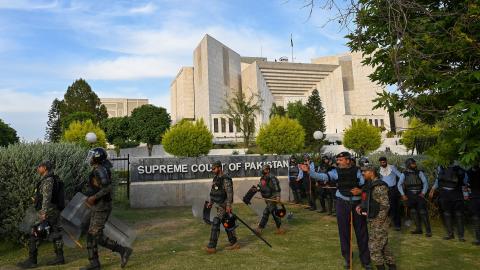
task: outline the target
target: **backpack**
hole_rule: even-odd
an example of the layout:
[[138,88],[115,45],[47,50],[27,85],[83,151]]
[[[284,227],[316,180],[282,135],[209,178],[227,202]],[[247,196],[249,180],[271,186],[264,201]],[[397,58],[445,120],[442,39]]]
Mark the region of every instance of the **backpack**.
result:
[[55,175],[54,177],[53,175],[54,181],[52,192],[52,196],[51,203],[56,205],[58,210],[61,211],[65,208],[65,189],[64,182],[60,180],[58,176]]

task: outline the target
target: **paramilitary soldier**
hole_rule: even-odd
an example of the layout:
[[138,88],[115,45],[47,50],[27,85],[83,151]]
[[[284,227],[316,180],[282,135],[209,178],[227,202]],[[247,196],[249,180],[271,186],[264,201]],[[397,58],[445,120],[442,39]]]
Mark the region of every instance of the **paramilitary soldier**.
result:
[[[397,186],[400,193],[402,201],[407,204],[410,211],[410,216],[414,219],[416,227],[415,231],[411,231],[412,234],[422,234],[422,222],[424,223],[426,230],[426,236],[431,237],[432,235],[426,203],[425,195],[428,189],[428,182],[422,170],[418,170],[416,162],[413,158],[408,158],[405,162],[406,169],[400,176]],[[406,190],[404,193],[404,185]]]
[[[64,206],[64,191],[63,186],[58,177],[53,173],[53,164],[49,161],[44,161],[38,165],[37,172],[41,175],[41,179],[37,184],[33,200],[35,205],[35,208],[38,212],[38,219],[35,223],[36,225],[32,228],[32,232],[29,238],[29,258],[25,261],[17,265],[22,268],[33,268],[37,267],[37,263],[38,247],[42,240],[49,240],[53,241],[53,245],[56,256],[54,260],[47,262],[47,265],[60,265],[65,263],[63,253],[62,228],[60,224],[60,212]],[[48,239],[41,239],[46,236]]]
[[381,180],[377,171],[373,165],[366,165],[360,169],[362,169],[362,173],[366,182],[363,188],[361,205],[356,208],[357,213],[367,216],[369,237],[369,241],[368,243],[371,259],[377,270],[384,270],[386,264],[390,270],[396,269],[394,257],[388,243],[388,231],[390,224],[389,213],[389,191],[388,184]]
[[477,164],[467,171],[469,179],[470,197],[470,204],[472,216],[472,221],[476,240],[472,243],[475,245],[480,245],[480,167],[478,161]]
[[[320,212],[322,213],[326,212],[330,215],[332,215],[334,210],[334,202],[336,189],[334,188],[336,185],[329,181],[327,183],[317,182],[318,195],[320,202],[321,208]],[[327,156],[323,156],[320,164],[317,171],[322,173],[326,173],[333,169],[330,158]]]
[[87,245],[88,257],[90,264],[82,269],[89,270],[100,269],[100,264],[98,254],[98,244],[114,252],[118,252],[121,257],[121,268],[125,267],[132,252],[132,248],[123,247],[103,234],[103,229],[112,210],[112,196],[111,173],[110,169],[113,165],[108,161],[106,151],[102,148],[95,148],[90,150],[87,159],[92,167],[92,170],[89,176],[87,198],[86,202],[91,208],[91,215],[89,227],[87,235]]
[[464,206],[463,187],[466,191],[466,187],[468,183],[468,177],[465,171],[461,167],[453,165],[447,167],[439,166],[437,169],[437,177],[428,197],[432,198],[434,194],[435,190],[439,189],[439,203],[443,213],[445,229],[447,233],[444,239],[449,240],[454,238],[453,227],[453,215],[455,214],[457,233],[459,241],[464,242]]
[[294,198],[294,202],[296,203],[300,203],[302,198],[301,197],[301,188],[302,184],[300,179],[298,179],[298,178],[300,171],[297,161],[295,156],[291,156],[289,162],[288,174],[289,180],[289,185],[292,191]]
[[[368,248],[368,236],[367,225],[365,216],[358,215],[355,210],[356,206],[360,204],[361,199],[360,195],[361,191],[360,187],[364,185],[364,179],[359,168],[354,165],[350,152],[342,152],[337,155],[337,167],[326,173],[319,173],[310,171],[310,176],[315,179],[323,182],[332,181],[337,183],[336,202],[336,212],[341,249],[341,253],[345,261],[345,268],[349,270],[351,262],[350,260],[351,250],[351,231],[353,226],[357,240],[357,242],[360,252],[360,259],[364,268],[368,269],[372,269],[370,262],[370,256]],[[303,166],[302,170],[309,170],[308,166]]]
[[[211,227],[210,241],[206,249],[207,253],[212,254],[216,252],[216,248],[220,231],[220,227],[221,221],[226,214],[232,214],[233,194],[233,184],[232,180],[229,176],[224,174],[222,167],[222,163],[219,161],[215,161],[212,165],[212,171],[215,175],[213,181],[210,193],[210,201],[207,206],[209,208],[215,207],[217,211],[217,214],[214,218]],[[229,230],[225,229],[230,245],[225,249],[230,250],[239,249],[240,247],[237,241],[235,230]]]
[[272,215],[276,225],[277,229],[276,234],[284,234],[285,232],[281,227],[281,217],[278,216],[277,211],[278,203],[274,201],[280,201],[280,191],[281,193],[280,185],[278,179],[274,176],[270,174],[270,165],[265,164],[262,169],[262,176],[258,185],[258,189],[264,199],[269,199],[268,201],[266,200],[266,206],[263,212],[261,220],[256,231],[259,235],[265,227],[268,221],[270,215]]

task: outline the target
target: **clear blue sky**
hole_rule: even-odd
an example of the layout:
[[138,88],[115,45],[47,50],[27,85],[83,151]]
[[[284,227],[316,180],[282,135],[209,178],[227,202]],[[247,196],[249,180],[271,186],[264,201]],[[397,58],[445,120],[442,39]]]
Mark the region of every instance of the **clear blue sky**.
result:
[[16,129],[20,138],[30,141],[44,138],[48,110],[54,98],[62,98],[67,88],[76,78],[85,78],[99,97],[149,98],[150,103],[170,109],[169,85],[181,66],[191,66],[193,50],[205,34],[209,34],[244,56],[264,56],[271,60],[284,56],[290,57],[290,34],[293,34],[295,62],[310,62],[311,58],[348,51],[343,36],[347,33],[334,23],[324,25],[329,18],[333,18],[336,12],[315,8],[312,19],[308,20],[308,9],[302,8],[304,0],[241,0],[233,1],[215,0],[101,1],[73,0],[69,1],[37,0],[0,0],[0,118]]

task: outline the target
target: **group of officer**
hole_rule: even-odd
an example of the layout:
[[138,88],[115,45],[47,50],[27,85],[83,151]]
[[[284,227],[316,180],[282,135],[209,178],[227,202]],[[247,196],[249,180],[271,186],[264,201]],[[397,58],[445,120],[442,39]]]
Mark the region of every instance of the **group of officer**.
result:
[[[87,236],[87,251],[89,263],[83,270],[96,270],[101,268],[98,253],[98,245],[102,246],[120,254],[121,260],[121,268],[125,267],[132,252],[131,248],[122,246],[102,233],[112,210],[112,200],[111,169],[112,165],[107,158],[107,152],[102,148],[94,148],[88,152],[87,160],[92,168],[87,181],[87,189],[85,193],[88,197],[85,203],[91,208],[91,213]],[[47,263],[49,265],[61,265],[65,263],[63,248],[61,218],[60,213],[64,206],[64,192],[63,183],[58,176],[54,174],[54,164],[48,160],[38,164],[37,171],[41,177],[40,181],[37,183],[34,196],[33,201],[38,217],[31,229],[28,246],[29,256],[26,260],[17,264],[21,268],[27,269],[38,267],[37,263],[38,247],[43,240],[47,240],[52,241],[56,257]]]

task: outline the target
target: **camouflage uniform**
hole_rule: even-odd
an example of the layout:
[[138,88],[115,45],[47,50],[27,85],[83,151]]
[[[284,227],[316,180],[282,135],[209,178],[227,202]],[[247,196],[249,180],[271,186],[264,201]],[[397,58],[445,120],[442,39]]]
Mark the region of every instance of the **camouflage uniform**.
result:
[[[213,220],[211,230],[210,240],[207,248],[216,248],[220,231],[220,223],[226,212],[227,207],[231,208],[233,201],[233,183],[231,178],[227,175],[218,175],[214,177],[210,194],[210,202],[215,209],[216,209],[217,213]],[[229,241],[231,245],[234,245],[237,241],[235,230],[230,231],[225,229]]]
[[[260,191],[263,198],[276,200],[280,199],[280,193],[281,191],[278,179],[275,176],[267,175],[261,177],[260,182],[258,186],[259,191]],[[281,219],[274,214],[274,211],[277,207],[277,203],[270,201],[266,201],[266,206],[263,212],[263,215],[259,224],[259,228],[261,229],[265,228],[269,218],[270,213],[271,214],[275,222],[277,228],[280,228],[281,224]]]
[[[381,265],[385,264],[390,265],[394,265],[395,263],[394,257],[388,244],[388,231],[390,224],[390,220],[388,215],[389,209],[388,187],[385,185],[374,185],[372,182],[371,195],[372,199],[376,201],[380,206],[378,214],[376,217],[368,219],[369,249],[372,262],[376,265]],[[376,181],[382,181],[377,179]]]

